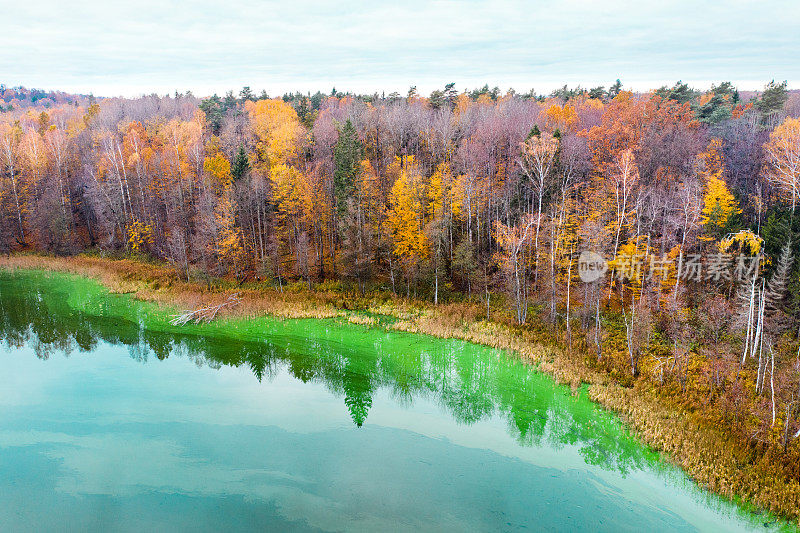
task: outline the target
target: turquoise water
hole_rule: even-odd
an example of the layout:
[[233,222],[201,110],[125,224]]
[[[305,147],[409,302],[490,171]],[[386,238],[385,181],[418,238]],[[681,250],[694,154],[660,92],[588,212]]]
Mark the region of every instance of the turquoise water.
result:
[[165,312],[123,296],[111,296],[92,281],[60,275],[0,272],[0,518],[2,531],[264,531],[437,531],[590,530],[594,531],[759,530],[765,521],[701,491],[654,453],[638,444],[613,416],[517,361],[512,355],[461,342],[393,332],[329,320],[281,320],[220,321],[208,326],[170,327]]

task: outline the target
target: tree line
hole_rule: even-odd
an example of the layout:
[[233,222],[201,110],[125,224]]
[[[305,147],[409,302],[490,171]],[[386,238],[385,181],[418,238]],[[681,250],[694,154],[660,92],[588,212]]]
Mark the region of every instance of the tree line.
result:
[[[648,93],[627,92],[619,81],[610,87],[560,89],[547,96],[485,88],[459,93],[452,83],[424,97],[412,87],[407,95],[289,94],[277,99],[250,90],[202,99],[189,94],[102,99],[85,98],[45,108],[6,109],[0,117],[0,250],[35,250],[64,254],[92,249],[147,255],[171,262],[184,278],[226,277],[237,281],[269,283],[282,290],[286,284],[335,282],[355,294],[381,290],[440,303],[466,300],[479,304],[489,318],[536,325],[571,346],[581,346],[594,364],[624,383],[643,381],[683,399],[743,437],[771,446],[796,449],[800,430],[800,267],[795,260],[800,247],[800,223],[795,213],[800,185],[800,96],[775,81],[746,99],[727,81],[700,92],[680,82]],[[608,259],[612,273],[587,283],[580,277],[579,255],[588,249]],[[687,275],[697,255],[716,275]],[[651,275],[626,275],[634,257]],[[711,260],[728,262],[725,270]]]

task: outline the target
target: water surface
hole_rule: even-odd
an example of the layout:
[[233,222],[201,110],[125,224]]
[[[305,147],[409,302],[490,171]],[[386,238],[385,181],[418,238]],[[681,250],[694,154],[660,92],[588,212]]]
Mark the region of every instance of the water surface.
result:
[[465,343],[358,326],[334,320],[277,320],[268,318],[175,328],[168,325],[165,311],[123,296],[109,295],[93,281],[63,275],[0,271],[0,530],[209,531],[289,530],[293,531],[394,530],[437,531],[555,530],[634,531],[763,529],[766,518],[753,516],[702,491],[629,435],[616,417],[517,361],[513,355]]

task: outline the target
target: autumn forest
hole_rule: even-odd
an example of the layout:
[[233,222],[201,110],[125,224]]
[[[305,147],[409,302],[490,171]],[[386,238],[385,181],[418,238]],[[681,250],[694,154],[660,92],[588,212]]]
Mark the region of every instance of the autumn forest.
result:
[[[24,88],[3,88],[0,117],[0,246],[2,253],[103,254],[170,263],[185,279],[268,285],[280,291],[325,286],[353,295],[384,294],[440,305],[463,303],[480,309],[480,317],[530,329],[582,353],[590,364],[621,384],[644,383],[697,412],[783,466],[787,476],[800,479],[800,212],[800,95],[773,81],[754,93],[741,93],[726,81],[700,91],[679,82],[650,92],[630,92],[618,81],[609,88],[563,89],[543,95],[485,88],[460,92],[451,84],[424,97],[413,88],[406,95],[292,94],[272,98],[245,90],[201,99],[188,93],[127,99],[41,93],[35,98]],[[588,282],[580,278],[579,255],[588,249],[609,261],[609,274]],[[705,270],[692,276],[686,267],[694,257]],[[630,275],[631,258],[641,263],[642,275]]]

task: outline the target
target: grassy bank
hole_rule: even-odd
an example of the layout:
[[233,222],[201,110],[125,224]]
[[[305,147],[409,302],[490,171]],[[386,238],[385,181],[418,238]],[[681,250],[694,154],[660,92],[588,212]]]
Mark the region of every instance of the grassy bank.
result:
[[575,389],[582,383],[588,383],[590,398],[618,413],[630,426],[643,443],[664,452],[702,486],[731,499],[738,499],[797,521],[800,516],[800,486],[778,459],[730,436],[722,429],[708,423],[698,415],[668,401],[644,382],[637,382],[631,387],[620,386],[607,374],[593,367],[584,353],[562,349],[534,328],[520,328],[504,322],[488,322],[482,319],[484,310],[470,303],[449,304],[437,307],[388,295],[348,296],[332,287],[311,291],[301,286],[278,288],[254,284],[240,287],[224,282],[188,282],[179,278],[173,269],[167,266],[127,260],[113,260],[87,256],[59,258],[23,255],[0,259],[0,269],[41,269],[85,275],[97,279],[114,292],[125,293],[175,309],[189,309],[224,301],[231,292],[239,292],[242,304],[223,313],[247,317],[268,314],[289,318],[320,318],[339,317],[355,323],[375,324],[381,314],[393,317],[387,327],[446,338],[451,337],[499,348],[515,350],[523,359]]

